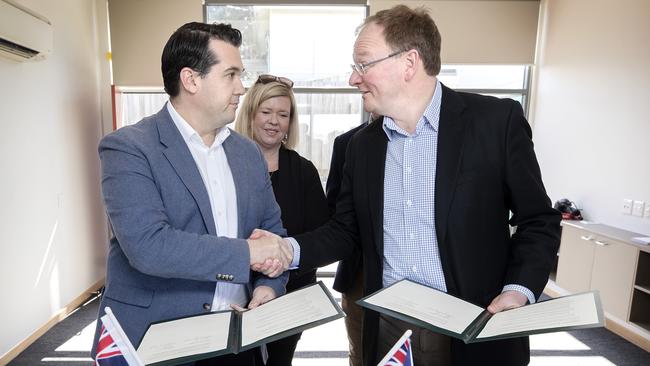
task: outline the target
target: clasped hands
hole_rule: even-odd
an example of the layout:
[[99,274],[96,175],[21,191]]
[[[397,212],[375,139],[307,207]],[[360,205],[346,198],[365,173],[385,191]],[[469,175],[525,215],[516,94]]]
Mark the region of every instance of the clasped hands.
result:
[[267,231],[259,229],[255,229],[247,241],[249,248],[251,269],[255,271],[260,272],[272,278],[277,277],[288,269],[293,259],[293,246],[286,240],[277,235]]

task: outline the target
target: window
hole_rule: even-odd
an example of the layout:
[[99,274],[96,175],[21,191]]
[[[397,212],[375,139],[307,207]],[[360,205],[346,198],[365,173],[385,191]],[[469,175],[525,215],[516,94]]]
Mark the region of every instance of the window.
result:
[[243,42],[241,47],[242,59],[247,71],[247,77],[244,81],[245,86],[249,86],[256,80],[257,75],[266,73],[292,78],[298,106],[300,138],[297,150],[300,154],[313,162],[324,181],[328,175],[333,141],[336,136],[362,123],[363,108],[360,94],[348,85],[350,71],[349,67],[356,29],[365,19],[367,9],[366,5],[243,5],[207,4],[205,10],[206,22],[229,23],[242,32]]
[[454,90],[471,92],[503,98],[510,98],[520,102],[524,108],[525,113],[527,113],[529,97],[529,81],[530,67],[525,65],[442,65],[441,71],[438,77],[441,82]]
[[[364,118],[363,106],[360,94],[348,84],[352,51],[356,29],[363,21],[367,13],[366,5],[267,5],[255,5],[207,1],[204,10],[206,22],[230,23],[243,33],[243,43],[240,49],[244,65],[247,70],[244,80],[245,87],[249,87],[256,79],[257,75],[265,73],[288,77],[294,81],[294,90],[298,106],[300,139],[296,151],[314,163],[324,183],[328,175],[334,137],[360,124]],[[527,110],[530,66],[521,65],[443,65],[439,78],[444,84],[453,89],[515,99]],[[118,88],[117,126],[133,123],[148,115],[157,112],[168,99],[162,89],[156,90],[136,88]]]

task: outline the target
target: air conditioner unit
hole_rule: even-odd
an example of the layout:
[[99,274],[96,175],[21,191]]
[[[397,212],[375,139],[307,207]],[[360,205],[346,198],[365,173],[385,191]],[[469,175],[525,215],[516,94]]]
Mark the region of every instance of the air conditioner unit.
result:
[[0,55],[16,61],[35,60],[42,59],[52,52],[53,42],[53,33],[51,24],[48,19],[29,10],[9,0],[0,0]]

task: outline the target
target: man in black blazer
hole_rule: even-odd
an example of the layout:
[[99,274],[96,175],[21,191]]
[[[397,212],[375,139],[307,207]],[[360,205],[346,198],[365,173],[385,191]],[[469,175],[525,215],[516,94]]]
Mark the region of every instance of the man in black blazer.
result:
[[[333,286],[335,290],[342,293],[342,299],[341,306],[346,314],[345,323],[349,344],[349,366],[360,366],[362,358],[362,348],[361,339],[363,308],[355,303],[363,296],[362,277],[362,262],[361,253],[357,250],[354,255],[339,262]],[[369,124],[366,122],[336,137],[334,141],[330,169],[326,185],[326,196],[331,215],[335,213],[336,202],[340,191],[344,165],[346,149],[351,138],[360,130]]]
[[[366,18],[354,46],[354,63],[350,83],[362,92],[365,110],[379,117],[353,137],[348,146],[341,187],[333,220],[313,232],[295,236],[300,252],[294,252],[293,264],[298,260],[300,271],[321,266],[352,255],[359,245],[362,253],[364,294],[370,294],[403,278],[427,284],[495,312],[537,301],[545,285],[559,244],[560,216],[551,206],[543,185],[531,138],[532,133],[520,104],[512,100],[456,92],[442,85],[436,78],[440,70],[440,36],[434,22],[425,10],[399,5]],[[530,359],[528,337],[468,344],[365,310],[363,322],[363,365],[375,365],[388,350],[390,343],[385,334],[397,334],[407,328],[413,329],[412,343],[415,364],[458,365],[527,365]],[[516,232],[511,235],[509,226],[517,226]]]

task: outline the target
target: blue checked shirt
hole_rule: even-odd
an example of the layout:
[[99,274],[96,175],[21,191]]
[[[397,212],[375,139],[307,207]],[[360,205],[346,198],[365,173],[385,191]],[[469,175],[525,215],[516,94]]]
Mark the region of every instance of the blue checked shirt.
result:
[[[417,124],[415,132],[411,134],[399,127],[391,117],[384,117],[383,128],[388,138],[384,183],[384,235],[383,286],[386,287],[404,278],[447,292],[440,256],[435,227],[435,186],[438,134],[441,102],[442,96],[441,85],[438,81],[432,100]],[[530,290],[522,286],[509,284],[503,290],[516,290],[525,294],[531,303],[535,302],[534,296]]]

